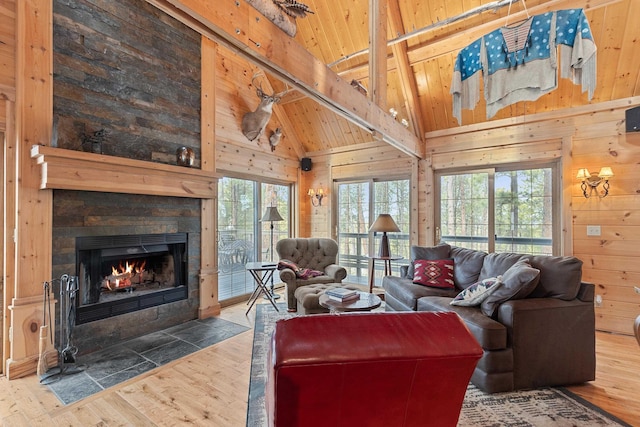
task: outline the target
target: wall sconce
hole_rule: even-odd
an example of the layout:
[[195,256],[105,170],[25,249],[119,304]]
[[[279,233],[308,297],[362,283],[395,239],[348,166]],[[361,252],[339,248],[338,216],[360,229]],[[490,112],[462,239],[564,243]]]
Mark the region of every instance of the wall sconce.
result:
[[318,188],[317,190],[311,189],[309,189],[307,194],[310,196],[312,205],[318,207],[316,206],[321,206],[322,200],[324,196],[324,192],[322,188]]
[[[585,198],[589,198],[594,192],[597,194],[597,187],[603,182],[603,190],[602,194],[597,196],[602,198],[607,196],[609,191],[609,178],[613,177],[614,175],[610,167],[602,167],[597,175],[591,175],[587,168],[579,169],[576,178],[581,180],[581,188]],[[589,187],[589,192],[586,191]]]

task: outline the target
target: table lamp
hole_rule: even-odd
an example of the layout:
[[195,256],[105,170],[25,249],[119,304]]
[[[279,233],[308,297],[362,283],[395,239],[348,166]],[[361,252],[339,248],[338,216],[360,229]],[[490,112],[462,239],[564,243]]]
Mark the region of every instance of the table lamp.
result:
[[381,239],[379,251],[379,257],[384,258],[390,256],[389,242],[388,241],[387,232],[399,232],[401,231],[393,219],[390,214],[380,214],[376,220],[369,229],[370,232],[383,232]]

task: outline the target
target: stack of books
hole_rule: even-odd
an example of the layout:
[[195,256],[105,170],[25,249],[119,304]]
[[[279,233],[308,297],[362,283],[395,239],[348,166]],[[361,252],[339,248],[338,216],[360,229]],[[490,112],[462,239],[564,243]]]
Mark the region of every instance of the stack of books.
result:
[[358,291],[342,288],[332,288],[334,289],[329,289],[325,291],[328,297],[332,300],[342,302],[350,301],[359,299],[359,295]]

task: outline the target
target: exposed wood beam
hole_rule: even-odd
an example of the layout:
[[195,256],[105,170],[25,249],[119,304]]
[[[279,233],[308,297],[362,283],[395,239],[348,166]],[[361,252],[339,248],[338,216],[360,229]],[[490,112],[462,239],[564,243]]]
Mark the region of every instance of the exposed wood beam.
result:
[[387,44],[386,31],[387,13],[386,0],[369,0],[369,49],[371,53],[369,56],[369,69],[370,81],[369,95],[372,102],[383,110],[387,110],[387,66],[386,61],[387,56],[386,52]]
[[383,140],[409,155],[422,158],[424,149],[421,140],[397,122],[387,113],[358,92],[348,83],[322,63],[293,39],[285,35],[272,23],[246,2],[231,0],[219,0],[214,3],[207,0],[146,0],[149,2],[199,32],[217,41],[334,112],[371,133],[376,138]]
[[[425,133],[426,129],[422,117],[421,108],[417,98],[418,90],[414,73],[408,60],[406,42],[400,42],[392,45],[393,56],[396,63],[404,97],[406,101],[407,107],[414,133],[421,136]],[[390,30],[393,34],[399,34],[404,31],[404,26],[398,2],[398,0],[388,0],[388,19]]]
[[[456,16],[450,17],[419,29],[408,33],[403,33],[397,37],[388,41],[388,45],[392,46],[398,43],[405,42],[410,39],[450,24],[490,10],[495,12],[500,8],[506,6],[515,1],[516,2],[521,0],[499,0],[492,3],[479,6]],[[362,50],[346,55],[331,63],[328,65],[331,67],[345,61],[368,53],[370,49],[362,49]]]
[[[501,16],[487,23],[460,31],[429,43],[412,48],[407,52],[409,65],[413,66],[421,62],[427,61],[452,52],[456,52],[465,47],[480,37],[504,25],[504,17]],[[577,8],[582,8],[588,11],[615,4],[623,0],[552,0],[542,5],[528,9],[530,15],[535,15],[554,10]],[[355,79],[359,80],[368,78],[368,67],[366,61],[361,61],[338,73],[346,79]],[[524,18],[527,14],[523,11],[510,14],[513,22]],[[393,58],[388,58],[388,71],[396,69],[397,64]]]

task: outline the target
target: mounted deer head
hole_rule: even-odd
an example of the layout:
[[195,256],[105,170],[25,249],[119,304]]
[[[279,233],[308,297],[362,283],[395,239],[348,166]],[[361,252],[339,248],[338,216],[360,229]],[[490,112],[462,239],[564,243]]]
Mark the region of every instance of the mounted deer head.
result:
[[[241,129],[243,134],[251,141],[252,141],[258,138],[263,134],[267,124],[270,119],[272,114],[273,104],[279,102],[282,96],[287,93],[289,89],[276,94],[268,94],[263,91],[260,83],[256,90],[257,95],[260,99],[260,103],[255,111],[246,113],[245,114],[242,119]],[[259,73],[255,73],[252,79],[252,86],[255,80]]]

